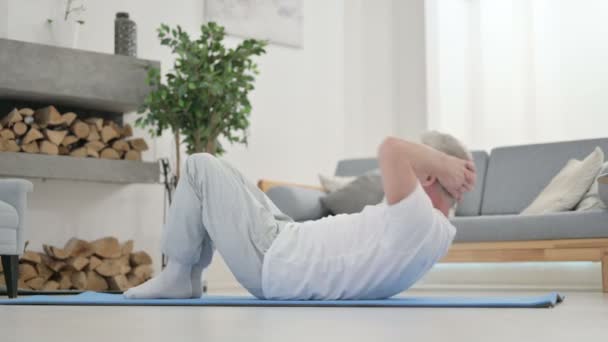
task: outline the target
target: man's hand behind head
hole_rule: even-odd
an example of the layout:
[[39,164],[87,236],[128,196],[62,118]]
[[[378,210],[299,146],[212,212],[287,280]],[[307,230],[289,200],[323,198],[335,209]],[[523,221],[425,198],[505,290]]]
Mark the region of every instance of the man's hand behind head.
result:
[[437,175],[437,180],[455,200],[460,201],[465,192],[471,191],[473,189],[476,182],[476,172],[474,163],[470,160],[465,160],[444,154],[444,159],[443,166]]

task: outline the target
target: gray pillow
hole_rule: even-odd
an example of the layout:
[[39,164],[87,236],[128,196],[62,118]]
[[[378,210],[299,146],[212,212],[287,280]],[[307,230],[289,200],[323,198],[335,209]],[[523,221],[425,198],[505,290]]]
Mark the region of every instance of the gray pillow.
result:
[[375,205],[381,202],[384,196],[381,177],[379,171],[374,171],[359,177],[344,187],[321,198],[322,203],[332,214],[348,214],[361,212],[366,205]]

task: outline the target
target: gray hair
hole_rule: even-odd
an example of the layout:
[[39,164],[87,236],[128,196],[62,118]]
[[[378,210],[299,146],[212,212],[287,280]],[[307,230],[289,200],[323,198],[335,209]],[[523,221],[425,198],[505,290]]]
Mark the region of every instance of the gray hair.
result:
[[442,152],[454,157],[466,160],[472,160],[472,156],[470,152],[463,143],[453,136],[449,134],[443,133],[436,131],[428,131],[421,136],[421,143]]

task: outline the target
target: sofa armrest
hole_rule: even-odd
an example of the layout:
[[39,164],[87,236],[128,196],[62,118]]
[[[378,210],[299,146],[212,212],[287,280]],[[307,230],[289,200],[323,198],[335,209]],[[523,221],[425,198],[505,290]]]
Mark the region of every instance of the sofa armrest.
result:
[[321,203],[321,197],[326,196],[325,192],[317,189],[294,186],[274,185],[266,193],[267,195],[283,213],[289,216],[296,221],[302,221],[318,219],[326,216],[328,212]]
[[30,181],[19,179],[0,179],[0,201],[3,201],[13,206],[17,211],[19,219],[19,224],[17,232],[17,244],[18,242],[17,251],[19,252],[23,249],[24,239],[24,225],[27,203],[27,193],[33,191],[33,185]]
[[280,186],[284,186],[300,188],[317,190],[322,192],[323,188],[319,186],[306,185],[286,182],[282,181],[269,180],[265,179],[262,179],[258,181],[258,187],[264,192],[266,192],[273,187]]

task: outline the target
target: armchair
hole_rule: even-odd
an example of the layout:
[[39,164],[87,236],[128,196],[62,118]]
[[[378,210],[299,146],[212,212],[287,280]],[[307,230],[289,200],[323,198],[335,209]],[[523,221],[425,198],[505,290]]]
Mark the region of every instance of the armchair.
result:
[[33,184],[29,181],[18,179],[0,179],[0,253],[7,290],[9,298],[15,298],[17,294],[18,270],[18,257],[22,253],[24,245],[24,228],[27,193],[33,191]]

